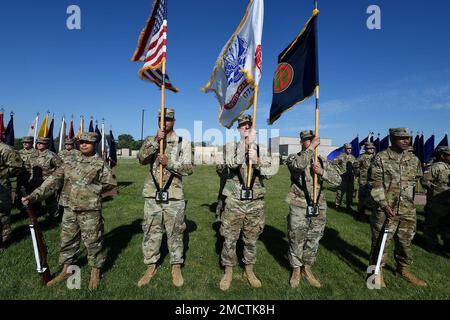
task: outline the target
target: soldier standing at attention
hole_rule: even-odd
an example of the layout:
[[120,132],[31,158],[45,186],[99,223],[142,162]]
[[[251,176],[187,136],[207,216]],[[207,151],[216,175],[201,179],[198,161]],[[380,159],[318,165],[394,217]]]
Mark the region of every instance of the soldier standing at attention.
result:
[[[326,223],[326,212],[327,208],[325,196],[322,186],[324,180],[336,185],[341,184],[341,178],[338,169],[320,158],[318,164],[314,166],[314,150],[320,143],[319,137],[315,137],[311,129],[300,133],[302,149],[298,154],[291,154],[287,159],[287,165],[291,174],[291,188],[286,200],[289,205],[288,226],[289,252],[289,260],[293,270],[290,282],[291,287],[296,288],[299,284],[302,273],[312,287],[320,288],[321,284],[312,273],[311,268],[316,259],[320,239],[322,238]],[[318,189],[317,200],[318,208],[315,214],[311,214],[308,209],[313,207],[313,178],[315,172],[318,176]]]
[[[183,235],[186,229],[185,218],[185,204],[182,177],[193,174],[193,168],[190,141],[185,141],[174,132],[175,114],[174,109],[166,108],[164,114],[164,128],[160,128],[155,137],[150,137],[145,140],[138,154],[139,164],[144,165],[150,165],[150,172],[144,185],[143,194],[145,199],[143,229],[144,236],[142,246],[144,258],[144,262],[147,266],[146,272],[138,282],[138,286],[142,287],[148,284],[156,272],[156,265],[160,258],[160,250],[162,238],[165,230],[167,237],[167,245],[169,250],[173,284],[177,287],[183,286],[184,282],[181,271],[181,267],[184,262],[184,254]],[[159,154],[159,147],[161,139],[165,142],[164,154]],[[163,185],[159,186],[160,164],[163,168]]]
[[101,270],[105,263],[106,253],[103,247],[104,221],[102,214],[102,194],[116,187],[117,183],[108,165],[101,158],[96,155],[95,146],[97,139],[97,134],[93,132],[82,133],[80,140],[80,148],[81,154],[74,156],[70,162],[66,162],[48,177],[41,185],[28,196],[21,199],[23,204],[35,203],[55,194],[62,187],[60,203],[64,208],[64,212],[61,227],[61,244],[59,258],[59,264],[64,266],[62,272],[49,282],[46,286],[52,286],[65,280],[72,274],[67,272],[69,267],[73,262],[76,254],[80,248],[80,241],[83,240],[88,253],[88,264],[92,268],[89,286],[89,290],[96,290],[99,284]]
[[358,178],[358,182],[359,186],[358,191],[358,212],[361,214],[365,214],[366,212],[370,215],[373,208],[373,204],[371,200],[370,193],[370,189],[368,185],[367,180],[369,173],[369,169],[373,159],[375,155],[375,146],[370,142],[366,142],[364,145],[365,154],[360,155],[354,164],[354,173]]
[[344,193],[346,196],[346,207],[349,211],[353,202],[354,182],[354,178],[353,165],[356,160],[352,153],[352,148],[351,144],[345,143],[344,148],[345,152],[333,160],[333,164],[338,165],[339,170],[342,174],[342,180],[341,184],[336,193],[335,207],[338,208],[342,205],[341,204]]
[[35,159],[39,156],[39,151],[33,147],[34,139],[32,136],[25,136],[22,140],[23,148],[19,152],[21,158],[22,158],[25,168],[27,172],[23,177],[23,179],[18,179],[17,192],[18,206],[22,213],[25,213],[25,208],[23,208],[20,201],[21,197],[26,195],[30,193],[33,189],[37,187],[37,185],[33,186],[31,182],[31,178],[33,173],[32,168],[32,164]]
[[13,177],[17,177],[23,174],[25,170],[22,160],[18,152],[8,145],[0,141],[0,251],[3,251],[8,245],[11,238],[11,233],[10,216],[12,204],[11,193],[11,184],[10,179]]
[[61,159],[63,162],[70,161],[71,157],[73,157],[74,154],[80,155],[80,151],[74,148],[75,139],[73,138],[70,139],[66,139],[64,144],[64,148],[66,149],[60,151],[58,154],[58,155]]
[[[245,266],[244,276],[253,288],[261,288],[261,282],[254,273],[253,268],[256,262],[256,243],[263,230],[265,221],[264,208],[264,197],[265,193],[264,180],[270,178],[278,167],[272,166],[271,159],[267,154],[266,148],[255,143],[255,131],[251,129],[252,119],[250,115],[243,115],[238,118],[238,127],[241,138],[238,143],[232,142],[226,144],[224,154],[225,162],[229,172],[222,194],[226,197],[225,202],[225,208],[222,214],[220,232],[224,239],[221,255],[221,263],[225,268],[225,273],[219,284],[220,290],[228,290],[231,284],[233,268],[237,264],[236,245],[242,230],[244,243],[243,256],[243,262]],[[247,186],[248,164],[251,160],[253,168],[250,185]]]
[[[408,151],[410,134],[407,128],[390,128],[389,133],[392,146],[376,155],[370,169],[369,183],[371,188],[371,195],[376,204],[371,219],[372,240],[371,261],[376,261],[378,252],[375,251],[380,234],[384,232],[383,225],[390,230],[386,244],[386,249],[393,238],[395,243],[394,255],[397,265],[397,275],[414,285],[423,286],[427,285],[424,281],[417,278],[410,272],[409,268],[413,261],[411,245],[416,231],[416,207],[414,203],[414,189],[422,174],[421,164],[418,158]],[[382,266],[384,266],[387,258],[387,249],[383,254]],[[385,288],[383,275],[380,271],[380,285]]]
[[[56,169],[62,165],[62,161],[60,157],[52,151],[48,150],[49,144],[49,138],[45,138],[39,137],[36,141],[36,147],[38,151],[38,156],[35,158],[30,158],[31,165],[32,169],[31,185],[35,188],[41,185]],[[52,196],[48,197],[45,201],[47,212],[52,225],[55,224],[59,215],[58,200],[58,196],[56,192]]]
[[441,147],[439,155],[441,161],[434,162],[431,167],[424,175],[421,181],[422,184],[427,191],[427,210],[425,218],[424,236],[430,251],[437,251],[438,247],[438,240],[437,235],[442,228],[442,234],[444,245],[444,254],[450,258],[450,147]]

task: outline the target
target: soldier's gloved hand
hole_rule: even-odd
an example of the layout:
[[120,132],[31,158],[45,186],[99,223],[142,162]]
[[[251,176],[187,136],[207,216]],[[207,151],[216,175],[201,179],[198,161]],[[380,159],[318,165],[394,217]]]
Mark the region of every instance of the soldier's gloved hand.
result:
[[21,201],[24,206],[28,206],[29,202],[30,202],[28,198],[29,197],[23,197],[22,196]]
[[313,170],[317,175],[322,176],[324,172],[324,171],[321,166],[317,163],[314,163],[313,166]]
[[168,162],[168,159],[166,155],[164,155],[158,154],[158,159],[160,163],[160,165],[161,163],[163,167],[167,166]]
[[388,205],[385,205],[382,209],[385,213],[388,219],[389,218],[394,218],[396,214],[395,213],[393,209]]
[[160,129],[157,133],[155,139],[156,137],[156,141],[159,142],[165,138],[165,134],[164,130]]
[[254,164],[258,162],[258,160],[257,151],[253,149],[250,149],[249,152],[249,160]]

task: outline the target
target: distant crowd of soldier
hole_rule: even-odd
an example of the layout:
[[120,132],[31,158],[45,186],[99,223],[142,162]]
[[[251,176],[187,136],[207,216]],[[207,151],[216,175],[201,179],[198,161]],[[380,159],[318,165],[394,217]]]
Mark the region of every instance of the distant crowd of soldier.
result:
[[[351,210],[354,194],[354,179],[358,178],[358,212],[370,216],[372,239],[371,262],[377,254],[376,245],[385,226],[392,230],[387,242],[395,241],[394,255],[397,265],[397,274],[408,282],[420,286],[427,286],[425,282],[412,274],[409,268],[413,260],[411,248],[417,225],[415,191],[419,181],[427,192],[424,235],[430,251],[450,256],[450,147],[441,148],[432,162],[424,168],[417,157],[409,150],[411,136],[407,128],[393,128],[389,130],[391,147],[377,154],[372,143],[365,143],[363,154],[357,159],[351,155],[351,145],[344,144],[345,152],[332,161],[322,159],[314,160],[314,152],[321,140],[309,130],[300,132],[301,151],[288,157],[286,163],[290,173],[290,189],[286,199],[289,205],[288,224],[288,256],[292,270],[290,285],[298,288],[302,275],[312,287],[320,288],[321,284],[312,271],[326,223],[327,202],[325,197],[324,182],[337,187],[335,209],[340,209],[345,194],[347,210]],[[1,247],[6,247],[11,237],[9,217],[12,205],[10,179],[17,176],[17,192],[23,206],[44,202],[51,222],[57,219],[62,207],[61,242],[59,261],[63,269],[48,285],[62,282],[71,275],[68,271],[82,240],[87,248],[89,264],[92,268],[89,289],[96,290],[106,255],[103,245],[103,220],[101,210],[101,194],[115,187],[117,183],[107,163],[95,154],[96,133],[84,133],[79,140],[79,151],[74,149],[72,140],[66,141],[66,150],[57,155],[47,150],[48,140],[39,137],[34,150],[32,137],[23,138],[24,149],[18,153],[4,143],[0,143],[0,185],[2,189],[0,201],[0,215]],[[233,277],[233,270],[237,264],[236,245],[242,235],[243,245],[244,277],[254,289],[263,286],[254,269],[257,255],[257,241],[265,227],[265,180],[275,175],[278,167],[272,164],[274,160],[265,147],[256,143],[251,116],[245,115],[238,118],[239,141],[224,145],[224,163],[216,166],[216,172],[221,177],[216,215],[223,241],[220,259],[225,274],[219,283],[220,290],[229,290]],[[193,173],[191,144],[180,137],[174,132],[175,114],[174,109],[166,109],[162,128],[153,136],[146,139],[138,153],[139,164],[149,166],[149,173],[143,187],[144,209],[142,248],[146,270],[136,284],[140,287],[146,286],[155,275],[160,258],[160,250],[164,232],[167,236],[173,285],[183,287],[182,267],[184,263],[185,201],[182,178]],[[383,272],[378,274],[380,286],[385,287]],[[442,235],[444,246],[440,248],[438,234]],[[383,255],[382,267],[386,264],[387,251]],[[164,154],[160,153],[160,141],[164,144]],[[157,181],[161,173],[163,184]]]

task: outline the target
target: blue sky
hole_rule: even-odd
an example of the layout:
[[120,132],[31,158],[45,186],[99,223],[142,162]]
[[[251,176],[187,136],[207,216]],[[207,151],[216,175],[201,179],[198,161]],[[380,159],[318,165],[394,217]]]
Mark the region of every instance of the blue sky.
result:
[[[75,0],[9,1],[1,0],[0,5],[0,104],[7,112],[14,111],[16,136],[23,136],[36,113],[50,110],[57,119],[74,114],[76,124],[80,115],[106,120],[107,129],[112,128],[115,135],[129,133],[140,139],[142,108],[146,109],[144,135],[156,132],[156,117],[160,102],[160,91],[153,85],[139,79],[137,75],[140,64],[130,62],[139,34],[151,10],[152,0]],[[370,131],[384,135],[389,127],[406,126],[415,131],[420,130],[427,136],[435,132],[437,143],[449,128],[450,104],[450,0],[427,1],[319,0],[319,54],[321,91],[320,102],[320,136],[333,139],[336,146],[352,139],[357,133],[362,138]],[[217,117],[218,108],[214,95],[200,92],[210,77],[218,54],[237,26],[245,11],[247,0],[212,1],[202,0],[170,0],[168,23],[168,72],[174,84],[182,90],[177,95],[167,91],[167,105],[176,108],[177,127],[192,130],[194,121],[203,121],[203,128],[219,128]],[[313,98],[286,113],[271,127],[266,125],[272,97],[272,81],[278,55],[293,39],[311,14],[313,0],[266,0],[263,36],[263,74],[260,87],[257,128],[279,128],[281,135],[296,136],[298,132],[314,126],[314,103]],[[74,3],[81,8],[81,30],[66,29],[66,8]],[[373,3],[381,7],[381,30],[368,30],[366,8]]]

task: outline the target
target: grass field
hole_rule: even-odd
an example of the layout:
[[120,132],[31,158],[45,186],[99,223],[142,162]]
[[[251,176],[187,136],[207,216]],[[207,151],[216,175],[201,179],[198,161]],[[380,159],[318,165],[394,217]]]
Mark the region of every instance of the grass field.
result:
[[[390,260],[385,277],[388,288],[381,290],[369,290],[364,283],[370,245],[370,232],[368,222],[353,215],[329,209],[327,226],[320,247],[317,261],[313,269],[323,285],[322,289],[312,289],[303,278],[300,287],[292,290],[289,285],[290,269],[287,257],[286,219],[288,208],[284,200],[289,188],[289,176],[285,166],[281,167],[280,172],[267,183],[266,211],[266,227],[258,243],[258,260],[255,268],[257,276],[262,280],[263,288],[253,289],[242,279],[242,266],[236,268],[229,292],[223,292],[217,287],[223,273],[219,263],[221,240],[214,214],[218,185],[218,179],[213,166],[197,166],[193,175],[185,179],[185,191],[188,202],[187,210],[186,257],[183,273],[186,285],[180,289],[174,287],[171,282],[170,268],[166,245],[163,245],[164,259],[150,285],[141,289],[135,285],[145,269],[141,249],[142,234],[143,200],[141,193],[147,168],[138,165],[135,160],[121,161],[114,170],[119,182],[119,195],[104,203],[105,233],[105,245],[109,251],[104,275],[99,290],[93,293],[87,290],[90,270],[87,264],[85,248],[81,252],[77,263],[82,269],[82,290],[68,290],[65,284],[50,288],[42,287],[36,272],[27,220],[20,219],[16,211],[13,215],[13,245],[0,255],[0,299],[211,299],[363,299],[450,299],[449,280],[450,260],[427,252],[422,248],[423,208],[418,208],[418,230],[413,249],[415,262],[412,267],[413,272],[428,282],[429,288],[414,287],[393,274],[394,262],[390,249]],[[57,265],[59,242],[59,228],[49,230],[42,219],[45,239],[49,248],[49,263],[53,272],[60,271]],[[332,201],[335,193],[327,192],[327,201]]]

